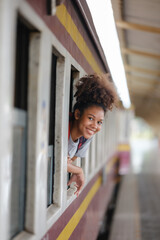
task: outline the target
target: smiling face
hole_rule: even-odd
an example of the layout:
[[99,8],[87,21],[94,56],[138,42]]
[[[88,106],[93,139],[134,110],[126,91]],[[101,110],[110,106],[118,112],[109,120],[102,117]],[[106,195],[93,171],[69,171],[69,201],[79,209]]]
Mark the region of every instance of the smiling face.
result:
[[94,105],[93,105],[84,110],[84,111],[81,117],[78,109],[75,110],[76,129],[76,134],[78,137],[83,136],[87,139],[88,139],[101,130],[102,125],[104,118],[104,111],[101,107]]

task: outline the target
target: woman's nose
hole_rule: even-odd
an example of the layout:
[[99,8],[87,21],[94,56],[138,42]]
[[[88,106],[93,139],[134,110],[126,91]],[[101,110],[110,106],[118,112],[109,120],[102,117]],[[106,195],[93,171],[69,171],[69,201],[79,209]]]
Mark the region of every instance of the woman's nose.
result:
[[97,129],[98,126],[96,121],[93,121],[92,125],[94,129]]

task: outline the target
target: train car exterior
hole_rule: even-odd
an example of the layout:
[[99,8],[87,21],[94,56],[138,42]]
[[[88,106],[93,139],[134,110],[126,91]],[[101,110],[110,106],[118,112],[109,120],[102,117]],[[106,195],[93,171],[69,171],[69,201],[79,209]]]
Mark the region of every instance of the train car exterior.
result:
[[[69,112],[72,108],[75,82],[83,75],[95,72],[109,72],[108,66],[96,33],[86,1],[26,0],[0,0],[0,7],[0,111],[1,115],[0,122],[0,235],[3,240],[13,239],[18,240],[38,240],[71,239],[75,240],[96,239],[103,216],[111,198],[115,183],[115,166],[118,159],[123,158],[124,154],[120,155],[117,147],[120,143],[124,153],[129,148],[123,148],[122,144],[128,145],[128,119],[129,111],[115,110],[107,114],[102,131],[93,139],[86,158],[76,160],[76,164],[82,167],[85,174],[85,185],[78,199],[74,194],[74,186],[67,188],[68,123],[69,119]],[[127,133],[123,139],[123,131],[119,132],[123,128]]]

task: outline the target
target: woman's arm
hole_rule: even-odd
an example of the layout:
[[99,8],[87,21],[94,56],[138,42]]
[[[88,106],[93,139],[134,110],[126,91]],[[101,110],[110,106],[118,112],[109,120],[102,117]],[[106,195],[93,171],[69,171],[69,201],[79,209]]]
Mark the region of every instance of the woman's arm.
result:
[[[67,171],[74,174],[81,174],[83,170],[81,170],[83,169],[79,167],[74,165],[70,162],[68,162],[67,165]],[[71,161],[72,161],[72,160],[71,159]]]
[[70,163],[71,163],[77,159],[77,156],[74,156],[72,159],[68,156],[67,162]]
[[71,173],[72,173],[72,175],[67,185],[69,185],[73,182],[76,182],[75,187],[76,185],[77,189],[75,193],[73,194],[76,194],[78,196],[80,191],[82,188],[84,184],[84,174],[82,168],[79,167],[74,165],[68,161],[67,164],[67,171]]
[[70,160],[75,161],[77,158],[77,156],[75,156]]

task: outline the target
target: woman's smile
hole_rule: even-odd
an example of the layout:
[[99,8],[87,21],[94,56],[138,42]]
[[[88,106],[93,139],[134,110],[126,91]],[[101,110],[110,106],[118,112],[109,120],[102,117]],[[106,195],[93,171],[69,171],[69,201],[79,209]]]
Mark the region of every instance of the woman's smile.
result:
[[88,133],[88,134],[93,135],[96,133],[96,129],[94,130],[95,129],[86,128],[86,129]]

